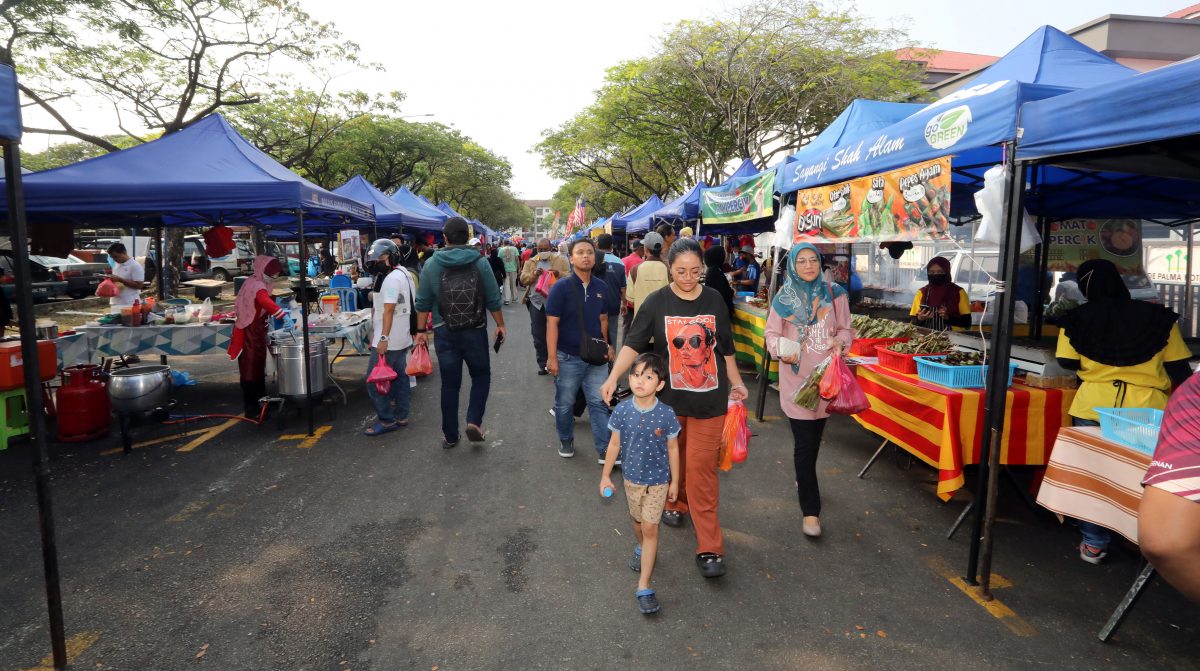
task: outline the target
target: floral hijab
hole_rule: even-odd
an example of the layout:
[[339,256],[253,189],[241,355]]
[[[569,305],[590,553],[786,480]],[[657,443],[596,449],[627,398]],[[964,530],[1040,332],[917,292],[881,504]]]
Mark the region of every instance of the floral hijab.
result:
[[847,294],[845,289],[839,285],[830,285],[821,273],[811,283],[801,279],[796,269],[796,261],[800,252],[806,249],[811,250],[816,254],[819,264],[822,260],[822,256],[815,246],[806,242],[795,244],[788,252],[783,285],[772,301],[772,308],[785,320],[790,321],[798,327],[803,328],[816,323],[818,310],[822,306],[832,306],[833,298]]

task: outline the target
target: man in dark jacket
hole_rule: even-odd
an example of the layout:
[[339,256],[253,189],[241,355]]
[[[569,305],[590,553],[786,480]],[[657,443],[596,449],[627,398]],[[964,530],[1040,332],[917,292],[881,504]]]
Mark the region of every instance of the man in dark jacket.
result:
[[[458,216],[446,220],[443,231],[447,246],[426,259],[422,270],[415,305],[418,315],[418,332],[415,338],[416,344],[427,344],[428,326],[432,325],[441,381],[441,405],[444,448],[455,447],[459,440],[459,398],[462,381],[462,367],[465,362],[471,377],[471,387],[467,412],[466,434],[471,442],[483,442],[485,435],[481,427],[490,388],[490,365],[486,315],[477,325],[453,331],[445,322],[441,310],[449,299],[442,291],[443,278],[460,275],[454,270],[472,264],[478,274],[472,292],[483,292],[482,297],[461,295],[452,297],[455,308],[471,304],[479,298],[496,323],[497,338],[504,339],[505,329],[500,290],[486,257],[481,256],[478,250],[468,246],[469,230],[467,222]],[[464,290],[456,288],[454,294],[461,294]]]

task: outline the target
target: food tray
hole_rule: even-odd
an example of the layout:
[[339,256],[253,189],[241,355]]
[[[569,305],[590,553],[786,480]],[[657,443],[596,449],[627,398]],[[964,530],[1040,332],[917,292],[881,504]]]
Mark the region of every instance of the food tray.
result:
[[1151,408],[1103,408],[1097,407],[1096,411],[1099,416],[1102,437],[1148,455],[1152,455],[1155,449],[1164,413],[1160,410]]
[[[940,356],[921,356],[916,358],[918,375],[921,380],[952,388],[984,388],[988,367],[984,365],[975,365],[955,366],[942,363]],[[1017,365],[1010,362],[1006,387],[1011,386],[1014,374],[1017,369]]]
[[904,354],[891,351],[886,345],[877,345],[876,350],[879,360],[879,364],[887,369],[902,373],[913,374],[917,374],[918,370],[914,358],[921,356],[941,356],[947,354],[947,352],[936,353],[932,354]]
[[911,338],[905,337],[900,338],[856,338],[851,345],[849,352],[851,355],[870,356],[876,356],[876,345],[883,345],[888,346],[894,343],[901,342],[906,342]]

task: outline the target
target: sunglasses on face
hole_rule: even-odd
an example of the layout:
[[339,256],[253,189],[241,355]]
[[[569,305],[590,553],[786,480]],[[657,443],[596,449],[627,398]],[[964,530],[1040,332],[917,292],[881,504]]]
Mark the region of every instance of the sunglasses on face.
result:
[[693,349],[699,349],[704,340],[703,336],[695,335],[685,338],[679,335],[672,340],[672,343],[676,349],[682,349],[686,343]]

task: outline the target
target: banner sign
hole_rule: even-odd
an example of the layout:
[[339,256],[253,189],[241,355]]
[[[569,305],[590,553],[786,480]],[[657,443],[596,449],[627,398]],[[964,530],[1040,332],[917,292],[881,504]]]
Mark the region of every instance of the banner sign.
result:
[[861,177],[849,181],[797,191],[795,241],[822,242],[888,241],[907,240],[936,240],[945,238],[949,222],[951,182],[951,160],[948,156],[889,172]]
[[733,180],[728,184],[708,189],[701,189],[701,216],[704,224],[721,224],[736,223],[774,216],[773,197],[776,171],[770,170],[741,180]]
[[1136,219],[1075,219],[1050,223],[1048,239],[1048,270],[1055,272],[1073,272],[1085,261],[1101,258],[1113,262],[1123,275],[1140,275],[1144,273],[1141,228],[1141,221]]

